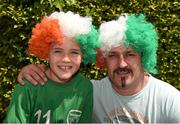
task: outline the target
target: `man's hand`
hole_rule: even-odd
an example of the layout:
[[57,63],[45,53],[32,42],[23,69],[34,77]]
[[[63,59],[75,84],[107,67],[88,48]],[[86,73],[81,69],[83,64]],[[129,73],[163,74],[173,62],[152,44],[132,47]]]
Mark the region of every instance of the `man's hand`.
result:
[[25,83],[23,80],[24,78],[29,81],[33,84],[36,85],[38,83],[42,84],[43,85],[47,80],[45,73],[45,67],[47,67],[43,64],[31,64],[29,65],[28,65],[22,68],[18,76],[17,81],[22,85],[26,84]]

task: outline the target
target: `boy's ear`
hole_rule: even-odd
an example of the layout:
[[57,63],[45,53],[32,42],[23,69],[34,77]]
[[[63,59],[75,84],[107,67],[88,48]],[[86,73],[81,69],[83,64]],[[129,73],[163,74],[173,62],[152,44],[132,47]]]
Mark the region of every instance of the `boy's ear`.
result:
[[50,52],[50,48],[49,51],[45,59],[48,63],[49,62],[50,54],[51,50]]
[[99,49],[96,50],[97,53],[96,58],[96,66],[99,68],[105,68],[105,58],[103,53],[105,52],[103,50],[99,48]]

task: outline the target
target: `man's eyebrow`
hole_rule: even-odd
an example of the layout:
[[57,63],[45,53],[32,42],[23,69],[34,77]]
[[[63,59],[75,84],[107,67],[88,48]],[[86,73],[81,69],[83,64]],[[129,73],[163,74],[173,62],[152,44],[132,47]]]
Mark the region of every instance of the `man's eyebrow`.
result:
[[136,52],[130,49],[131,50],[127,50],[126,53],[136,53]]
[[134,54],[134,51],[129,50],[125,52],[128,53],[132,53],[133,52]]
[[117,52],[113,51],[111,51],[107,54],[115,54]]

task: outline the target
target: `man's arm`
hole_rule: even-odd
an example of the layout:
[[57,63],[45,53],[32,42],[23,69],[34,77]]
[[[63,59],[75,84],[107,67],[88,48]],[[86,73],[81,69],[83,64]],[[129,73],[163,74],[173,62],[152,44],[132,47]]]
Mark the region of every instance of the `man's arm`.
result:
[[35,86],[38,82],[39,83],[43,85],[46,81],[47,79],[45,73],[45,67],[47,67],[43,64],[29,64],[31,65],[24,66],[21,70],[18,76],[17,81],[22,85],[26,84],[25,83],[23,80],[24,78],[29,81],[33,83]]

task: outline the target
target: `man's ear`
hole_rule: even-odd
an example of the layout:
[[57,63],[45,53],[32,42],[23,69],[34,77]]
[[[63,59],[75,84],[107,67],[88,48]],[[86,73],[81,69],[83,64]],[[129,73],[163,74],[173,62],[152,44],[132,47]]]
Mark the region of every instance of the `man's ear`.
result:
[[96,59],[96,66],[99,68],[105,68],[105,58],[103,53],[105,52],[101,49],[97,49],[96,52],[97,52]]
[[45,61],[49,62],[49,52],[47,56],[45,59]]

